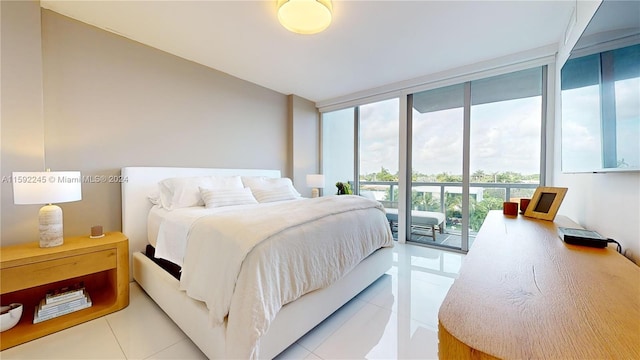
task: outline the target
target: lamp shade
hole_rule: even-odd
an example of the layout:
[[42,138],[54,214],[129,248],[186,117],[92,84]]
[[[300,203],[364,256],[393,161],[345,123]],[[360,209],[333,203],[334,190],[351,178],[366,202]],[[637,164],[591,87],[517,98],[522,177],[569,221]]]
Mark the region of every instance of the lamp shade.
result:
[[323,31],[330,25],[332,18],[332,4],[330,0],[277,0],[277,14],[279,22],[288,30],[300,34],[314,34]]
[[306,182],[308,187],[315,188],[324,188],[325,184],[325,182],[324,175],[320,174],[310,174],[306,176]]
[[82,179],[80,171],[58,171],[54,172],[13,172],[13,188],[14,204],[50,204],[77,201],[82,199],[81,186]]

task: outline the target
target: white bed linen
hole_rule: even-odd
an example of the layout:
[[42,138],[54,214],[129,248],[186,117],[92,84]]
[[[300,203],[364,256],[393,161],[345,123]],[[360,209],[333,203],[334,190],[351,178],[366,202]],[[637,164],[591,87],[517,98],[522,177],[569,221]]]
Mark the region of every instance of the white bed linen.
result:
[[149,213],[147,221],[147,228],[149,243],[155,247],[155,257],[168,260],[178,265],[183,266],[183,261],[187,245],[187,238],[190,230],[194,223],[200,218],[212,215],[229,212],[241,212],[248,208],[252,208],[258,206],[264,207],[276,205],[275,204],[253,205],[243,205],[213,208],[206,208],[202,206],[191,207],[168,210],[158,206],[153,206]]
[[311,291],[325,287],[341,277],[378,248],[392,246],[393,240],[386,221],[384,209],[379,203],[357,196],[335,196],[282,203],[244,206],[218,213],[209,217],[198,216],[195,211],[179,213],[177,217],[191,221],[180,286],[192,298],[204,301],[207,305],[212,323],[218,326],[227,320],[227,354],[229,358],[256,358],[260,338],[282,306]]
[[147,237],[148,241],[154,248],[157,247],[157,240],[159,232],[159,227],[165,216],[168,211],[164,209],[159,206],[153,206],[149,213],[147,217]]

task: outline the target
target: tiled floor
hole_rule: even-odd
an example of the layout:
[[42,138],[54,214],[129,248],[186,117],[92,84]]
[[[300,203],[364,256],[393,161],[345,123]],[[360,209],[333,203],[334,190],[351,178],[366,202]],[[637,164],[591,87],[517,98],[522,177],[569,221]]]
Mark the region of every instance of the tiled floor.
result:
[[[417,359],[437,359],[437,315],[439,307],[460,268],[464,255],[412,245],[396,244],[394,250],[397,257],[394,266],[381,278],[281,354],[278,359]],[[4,360],[15,359],[206,359],[203,354],[136,284],[131,283],[131,303],[126,309],[19,346],[0,352],[0,358]]]

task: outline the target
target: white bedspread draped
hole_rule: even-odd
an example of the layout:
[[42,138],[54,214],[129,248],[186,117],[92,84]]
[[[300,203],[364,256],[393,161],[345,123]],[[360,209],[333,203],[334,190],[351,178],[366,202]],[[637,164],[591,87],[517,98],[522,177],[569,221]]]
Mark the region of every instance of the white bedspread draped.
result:
[[223,325],[226,318],[227,334],[227,354],[229,358],[256,358],[259,339],[282,306],[311,291],[328,286],[352,269],[363,259],[379,248],[394,245],[383,208],[378,202],[357,196],[331,196],[276,204],[263,209],[259,206],[202,217],[195,221],[189,233],[180,286],[190,297],[206,302],[213,325]]

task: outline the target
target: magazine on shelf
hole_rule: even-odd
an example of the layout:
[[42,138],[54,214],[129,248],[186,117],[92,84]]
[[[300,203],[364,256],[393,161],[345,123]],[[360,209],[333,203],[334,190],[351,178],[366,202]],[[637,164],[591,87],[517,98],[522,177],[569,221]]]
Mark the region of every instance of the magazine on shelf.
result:
[[88,302],[88,298],[86,294],[87,293],[83,293],[81,297],[69,299],[68,301],[58,302],[51,304],[46,304],[45,299],[41,300],[37,308],[39,314],[49,313],[52,312],[56,312],[67,309],[67,308],[71,308],[83,305]]
[[61,288],[49,290],[46,294],[44,300],[46,304],[52,304],[71,300],[80,298],[84,296],[85,289],[83,281],[75,284]]
[[40,306],[41,308],[42,303],[36,307],[36,311],[34,312],[34,316],[33,323],[35,324],[43,321],[48,320],[64,315],[80,310],[91,307],[92,303],[91,299],[87,293],[83,299],[68,301],[70,302],[58,304],[58,307],[52,307],[45,310],[41,312]]

